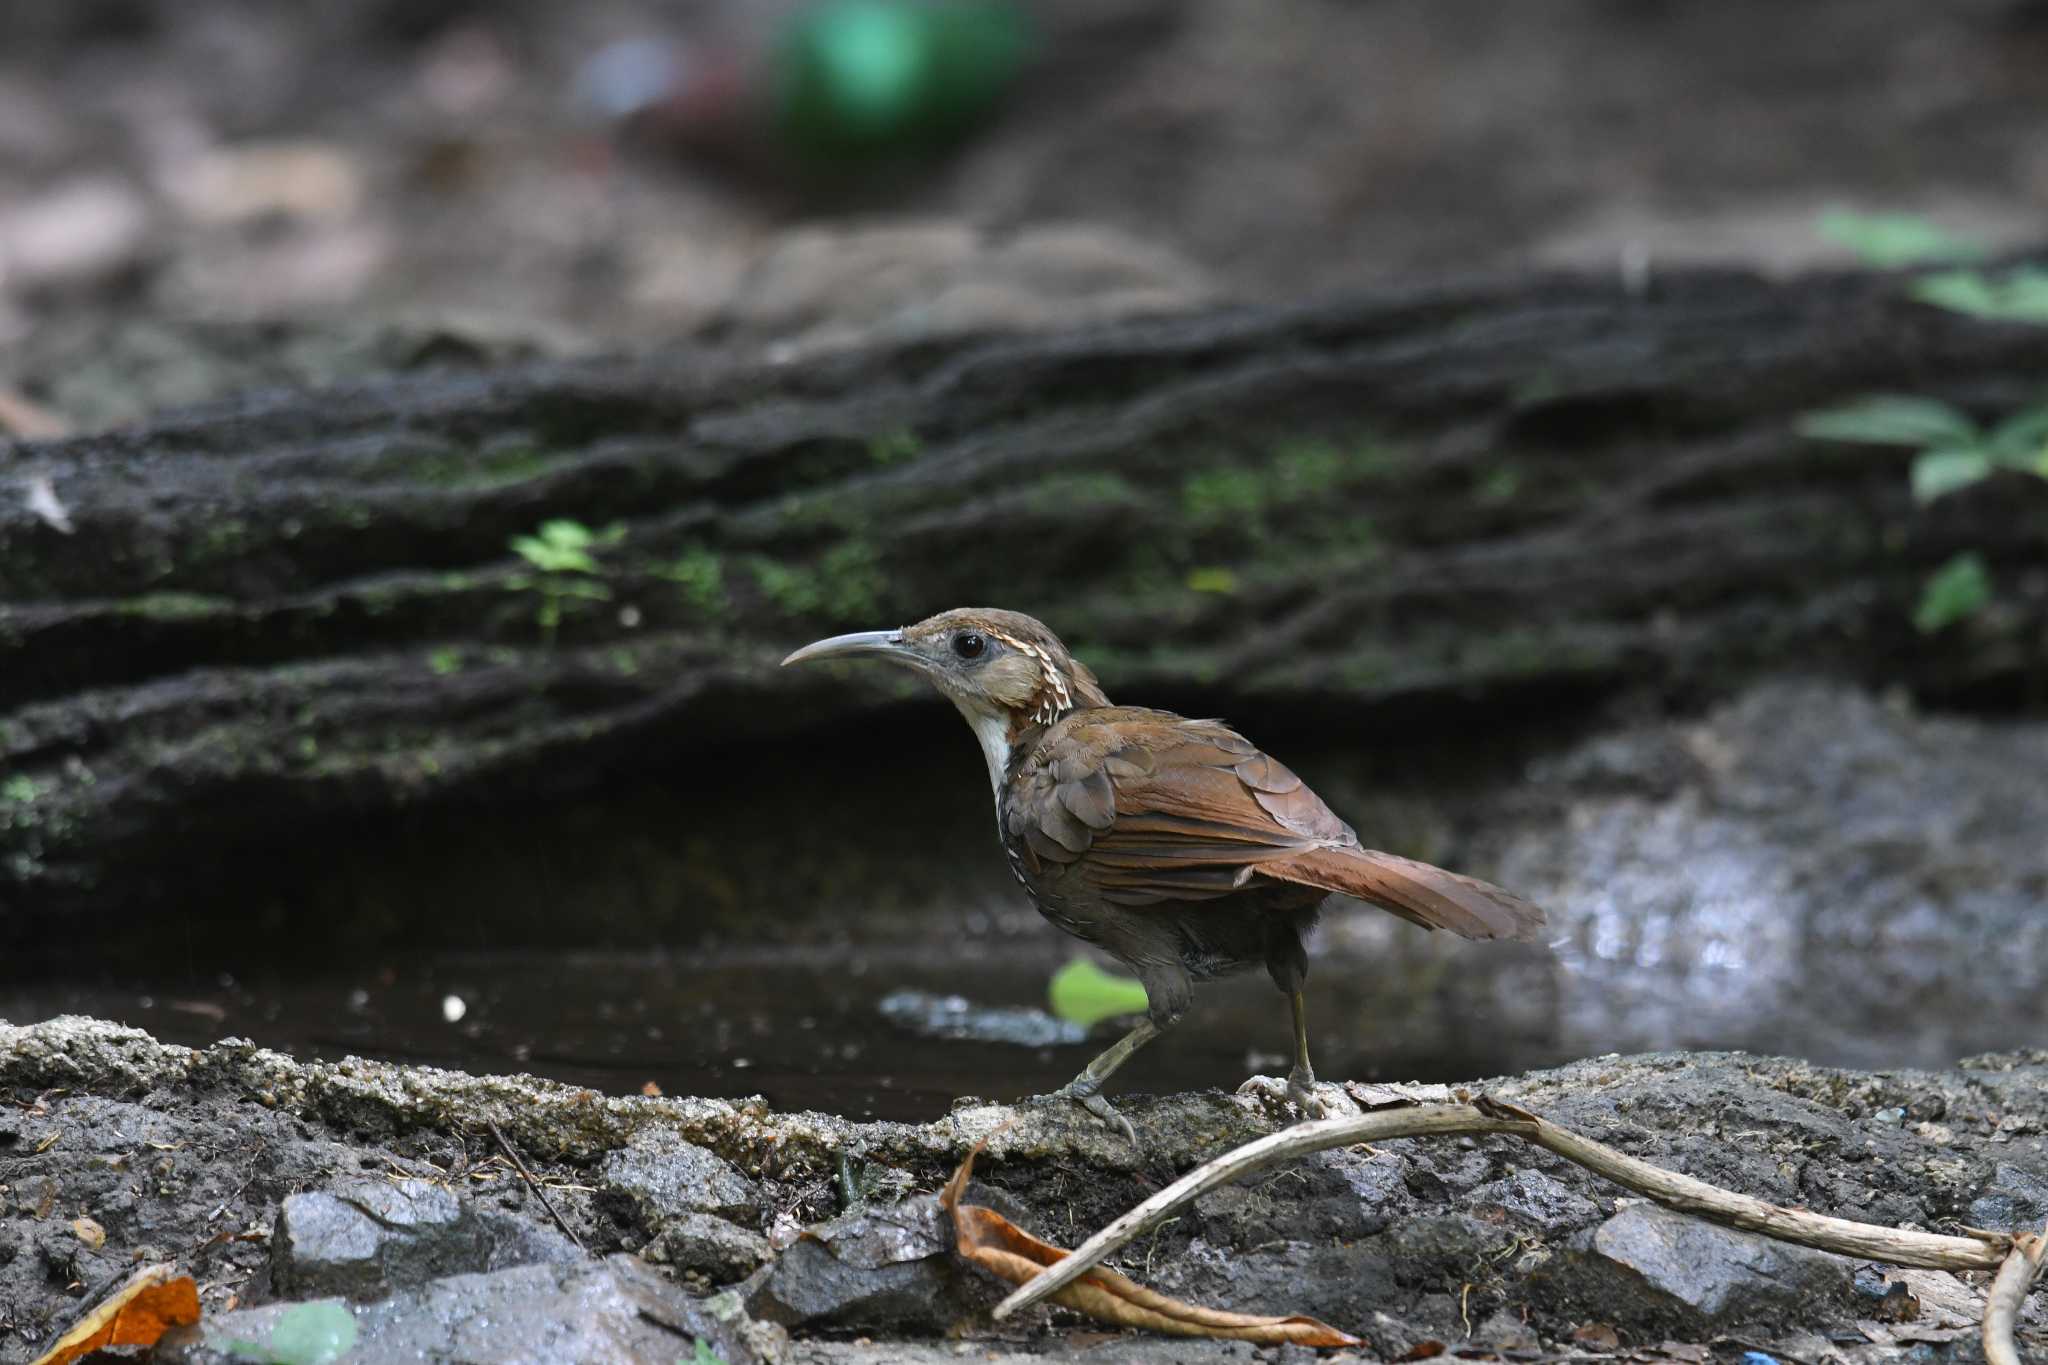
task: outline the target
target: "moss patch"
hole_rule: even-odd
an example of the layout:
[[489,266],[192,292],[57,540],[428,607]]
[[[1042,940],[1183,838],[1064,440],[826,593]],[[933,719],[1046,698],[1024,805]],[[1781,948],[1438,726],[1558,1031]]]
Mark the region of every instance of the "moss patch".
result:
[[114,613],[122,616],[163,621],[188,621],[222,616],[232,612],[236,605],[231,599],[219,596],[171,591],[162,591],[119,600],[113,604]]

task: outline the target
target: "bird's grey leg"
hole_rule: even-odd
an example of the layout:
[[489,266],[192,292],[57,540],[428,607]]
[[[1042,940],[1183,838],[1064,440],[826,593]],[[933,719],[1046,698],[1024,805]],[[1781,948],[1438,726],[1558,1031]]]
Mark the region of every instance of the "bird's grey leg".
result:
[[1324,1116],[1324,1107],[1314,1094],[1316,1081],[1309,1054],[1303,991],[1298,988],[1290,992],[1294,1032],[1295,1060],[1287,1079],[1287,1090],[1289,1098],[1303,1114],[1311,1118]]
[[1074,1100],[1111,1127],[1120,1130],[1135,1144],[1137,1136],[1132,1126],[1100,1093],[1103,1083],[1139,1049],[1166,1031],[1148,1016],[1093,1060],[1068,1084],[1056,1093],[1063,1097]]
[[1134,967],[1147,995],[1147,1012],[1137,1025],[1088,1064],[1059,1094],[1076,1102],[1136,1144],[1136,1132],[1130,1123],[1100,1094],[1103,1083],[1141,1048],[1176,1026],[1191,1002],[1192,984],[1178,957],[1177,946],[1153,945],[1163,950],[1122,952],[1116,954]]

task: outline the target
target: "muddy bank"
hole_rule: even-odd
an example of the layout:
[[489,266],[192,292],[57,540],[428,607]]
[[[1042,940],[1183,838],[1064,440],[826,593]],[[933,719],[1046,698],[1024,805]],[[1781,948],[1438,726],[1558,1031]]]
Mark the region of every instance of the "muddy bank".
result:
[[[1000,1357],[1087,1346],[1141,1359],[1151,1344],[1112,1340],[1058,1312],[996,1332],[984,1316],[997,1288],[955,1263],[930,1194],[974,1141],[995,1131],[976,1197],[1067,1245],[1196,1162],[1275,1125],[1255,1099],[1213,1092],[1128,1101],[1143,1144],[1136,1150],[1064,1107],[963,1102],[936,1124],[858,1123],[747,1102],[608,1096],[538,1081],[353,1062],[308,1064],[233,1041],[191,1052],[106,1023],[72,1018],[0,1029],[0,1310],[9,1358],[23,1358],[82,1297],[141,1258],[177,1260],[201,1282],[209,1325],[169,1359],[212,1361],[211,1347],[276,1331],[295,1300],[348,1304],[367,1359],[418,1349],[513,1360],[704,1340],[728,1359],[861,1360],[939,1352],[950,1335]],[[1122,1267],[1170,1293],[1244,1310],[1309,1312],[1364,1335],[1381,1357],[1433,1340],[1509,1348],[1569,1344],[1580,1329],[1611,1327],[1624,1347],[1735,1341],[1803,1359],[1971,1358],[1971,1316],[1983,1285],[1937,1272],[1891,1272],[1684,1222],[1508,1139],[1473,1139],[1331,1152],[1206,1197],[1187,1217],[1127,1251]],[[1666,1054],[1594,1060],[1478,1085],[1634,1155],[1779,1202],[1883,1223],[2018,1229],[2048,1215],[2048,1054],[1984,1055],[1953,1070],[1856,1073],[1739,1054]],[[507,1161],[500,1133],[546,1187],[553,1219]],[[1174,1346],[1172,1359],[1249,1359],[1248,1348]]]

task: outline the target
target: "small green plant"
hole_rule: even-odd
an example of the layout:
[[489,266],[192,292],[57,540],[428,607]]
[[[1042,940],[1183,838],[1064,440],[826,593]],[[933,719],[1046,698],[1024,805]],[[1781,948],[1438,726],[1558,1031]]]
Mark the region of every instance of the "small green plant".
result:
[[1973,552],[1963,552],[1951,558],[1927,580],[1913,618],[1916,628],[1926,634],[1936,633],[1951,623],[1971,617],[1989,602],[1993,593],[1993,584],[1987,567],[1981,556]]
[[533,592],[540,598],[535,617],[545,643],[553,645],[565,613],[586,601],[602,601],[611,598],[610,588],[595,578],[602,572],[593,551],[618,544],[626,534],[624,526],[616,523],[600,533],[574,520],[553,519],[543,523],[534,535],[512,536],[508,546],[536,571],[530,574],[516,574],[504,580],[508,590]]
[[1148,998],[1143,985],[1136,980],[1106,972],[1089,958],[1075,958],[1056,971],[1049,983],[1048,998],[1051,1011],[1060,1019],[1088,1026],[1107,1018],[1143,1012],[1147,1008]]
[[[2048,403],[2026,408],[1987,428],[1962,411],[1940,401],[1916,396],[1879,395],[1802,416],[1796,429],[1809,438],[1857,443],[1903,446],[1917,449],[1909,477],[1915,501],[1923,505],[1978,483],[2001,470],[2015,470],[2048,480]],[[1914,617],[1916,628],[1932,634],[1981,610],[1993,597],[1993,581],[1982,555],[1967,551],[1952,557],[1926,580]]]
[[790,565],[759,555],[746,562],[760,590],[783,614],[793,617],[827,616],[833,619],[855,621],[873,618],[879,613],[886,584],[876,550],[865,542],[850,540],[832,546],[823,553],[816,565]]
[[1949,232],[1921,216],[1901,213],[1864,213],[1836,207],[1821,214],[1816,228],[1822,237],[1849,249],[1864,263],[1884,269],[1980,259],[1986,252],[1981,242]]
[[440,647],[430,651],[426,659],[432,672],[439,676],[449,676],[460,672],[464,666],[463,651],[454,647]]
[[2027,408],[1986,429],[1964,412],[1936,400],[1907,396],[1873,396],[1839,407],[1806,414],[1798,422],[1799,433],[1814,438],[1869,444],[1897,445],[1919,448],[1910,474],[1915,499],[1923,504],[1982,480],[2001,468],[2017,470],[2048,479],[2048,402]]
[[875,464],[885,466],[913,459],[922,451],[921,441],[914,432],[907,429],[899,429],[870,437],[867,443],[868,455]]
[[1241,467],[1223,467],[1191,474],[1183,481],[1182,500],[1184,513],[1192,525],[1205,529],[1239,520],[1252,521],[1260,517],[1268,499],[1268,486],[1257,471]]
[[691,547],[670,563],[650,570],[655,576],[676,584],[685,600],[707,616],[723,616],[727,606],[722,562],[714,552],[702,547]]
[[1513,465],[1502,464],[1489,470],[1478,480],[1474,492],[1477,501],[1484,506],[1500,506],[1513,501],[1521,487],[1521,474]]
[[0,801],[12,804],[31,804],[41,795],[38,783],[32,778],[22,774],[15,774],[0,782]]
[[689,1357],[679,1357],[675,1365],[728,1365],[723,1357],[716,1352],[705,1338],[700,1336],[693,1339],[693,1351]]
[[1226,567],[1212,566],[1200,566],[1190,570],[1186,577],[1186,586],[1193,592],[1221,595],[1232,595],[1238,590],[1239,582],[1237,572]]
[[1972,269],[1944,271],[1925,276],[1915,282],[1910,293],[1920,301],[1985,320],[2048,325],[2048,267],[2023,266],[1995,275]]
[[1183,478],[1180,489],[1181,518],[1190,529],[1201,533],[1229,527],[1256,541],[1264,539],[1269,532],[1268,515],[1276,509],[1326,506],[1337,491],[1382,477],[1398,463],[1400,453],[1368,435],[1345,442],[1320,438],[1289,439],[1277,443],[1263,462],[1221,463],[1195,469]]
[[2048,325],[2048,268],[2028,264],[1994,273],[1967,265],[1988,254],[1983,243],[1950,232],[1917,215],[1890,213],[1864,214],[1836,208],[1823,214],[1817,226],[1821,236],[1849,248],[1865,263],[1883,269],[1944,265],[1959,267],[1920,274],[1909,287],[1910,296],[1924,303],[1985,320]]

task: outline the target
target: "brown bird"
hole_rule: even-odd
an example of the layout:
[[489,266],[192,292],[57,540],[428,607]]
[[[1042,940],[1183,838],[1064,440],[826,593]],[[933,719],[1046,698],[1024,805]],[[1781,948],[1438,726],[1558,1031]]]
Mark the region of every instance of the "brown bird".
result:
[[1263,964],[1292,1005],[1295,1055],[1287,1093],[1304,1112],[1317,1113],[1302,994],[1307,967],[1303,941],[1330,892],[1357,897],[1428,929],[1444,928],[1469,939],[1532,938],[1545,922],[1540,909],[1488,883],[1369,848],[1292,772],[1221,722],[1111,704],[1093,676],[1039,620],[1011,611],[969,608],[947,611],[903,629],[846,634],[818,641],[789,654],[783,664],[871,656],[913,668],[953,702],[980,741],[994,791],[998,833],[1013,870],[1046,919],[1128,964],[1148,993],[1147,1016],[1059,1092],[1130,1135],[1131,1127],[1100,1093],[1103,1084],[1134,1052],[1175,1025],[1191,1001],[1191,984]]

